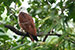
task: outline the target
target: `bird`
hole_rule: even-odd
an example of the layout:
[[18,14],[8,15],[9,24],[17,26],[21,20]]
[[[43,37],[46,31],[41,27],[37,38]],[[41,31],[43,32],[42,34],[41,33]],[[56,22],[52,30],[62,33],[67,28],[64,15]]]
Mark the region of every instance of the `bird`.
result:
[[38,41],[36,30],[36,29],[32,16],[31,16],[28,14],[24,12],[20,12],[19,15],[19,24],[20,28],[26,32],[29,36],[32,42],[33,41],[34,43],[34,39],[36,41]]

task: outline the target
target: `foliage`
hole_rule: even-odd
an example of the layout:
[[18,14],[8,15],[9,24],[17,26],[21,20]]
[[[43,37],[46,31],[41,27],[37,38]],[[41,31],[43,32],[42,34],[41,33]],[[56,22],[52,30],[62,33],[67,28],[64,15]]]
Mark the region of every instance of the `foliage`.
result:
[[[29,0],[28,4],[31,6],[28,8],[27,9],[28,13],[35,19],[35,24],[37,29],[37,33],[39,34],[43,34],[43,36],[37,38],[39,38],[39,41],[34,43],[27,39],[29,38],[27,37],[23,39],[25,40],[21,40],[21,36],[19,39],[17,39],[18,37],[17,35],[13,35],[14,38],[18,40],[14,40],[10,37],[12,35],[8,35],[8,31],[10,30],[6,28],[5,29],[4,24],[9,24],[13,26],[19,30],[20,30],[18,23],[18,19],[17,15],[19,14],[19,9],[21,5],[22,4],[20,0],[0,0],[0,50],[75,50],[75,44],[74,46],[75,42],[75,30],[74,32],[75,28],[75,16],[74,18],[75,14],[75,1],[73,0],[60,0],[58,3],[58,0],[32,0],[34,1],[30,0]],[[42,42],[42,40],[48,32],[51,32],[52,34],[60,34],[63,36],[57,37],[57,35],[55,36],[51,36],[49,35],[45,42]],[[11,3],[15,2],[13,3],[15,3],[14,7],[16,8],[10,7]],[[20,41],[24,41],[24,44],[19,44],[22,42]],[[53,30],[54,31],[53,33],[51,31]],[[22,0],[23,3],[24,0]],[[13,33],[11,32],[9,32],[9,33]]]

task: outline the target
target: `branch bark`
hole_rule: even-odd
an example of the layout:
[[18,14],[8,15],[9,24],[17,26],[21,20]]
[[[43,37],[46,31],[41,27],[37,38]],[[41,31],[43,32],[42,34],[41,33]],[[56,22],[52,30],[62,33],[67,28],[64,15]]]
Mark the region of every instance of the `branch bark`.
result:
[[44,43],[50,33],[49,31],[48,33],[43,40]]
[[[13,26],[9,25],[4,25],[4,26],[14,32],[15,34],[26,37],[28,37],[30,36],[26,33],[20,31],[14,28]],[[53,35],[51,36],[56,36],[60,37],[62,35],[58,34],[50,34],[50,32],[48,32],[47,36],[46,34],[44,39],[43,42],[45,41],[47,37]],[[37,34],[37,36],[42,36],[44,34]]]
[[30,35],[26,34],[25,33],[20,31],[16,29],[12,26],[8,25],[4,25],[4,26],[12,31],[16,34],[22,36],[28,36]]

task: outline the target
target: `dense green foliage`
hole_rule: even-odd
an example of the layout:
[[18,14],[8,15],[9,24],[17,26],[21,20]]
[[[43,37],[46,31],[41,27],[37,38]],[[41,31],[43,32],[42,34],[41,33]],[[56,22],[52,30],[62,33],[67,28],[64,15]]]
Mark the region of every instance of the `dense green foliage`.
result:
[[[39,37],[38,36],[39,40],[36,44],[36,42],[34,43],[29,40],[28,41],[28,37],[23,40],[21,40],[21,37],[16,36],[18,35],[13,35],[14,39],[10,37],[12,36],[10,35],[14,32],[12,32],[8,29],[4,27],[4,24],[8,24],[13,26],[19,30],[20,30],[19,24],[18,23],[18,19],[19,9],[21,5],[22,4],[20,0],[0,0],[0,50],[75,50],[75,1],[73,0],[60,0],[59,2],[56,0],[32,0],[34,1],[30,0],[29,0],[28,4],[31,6],[28,8],[27,9],[28,13],[35,19],[35,23],[37,30],[37,34],[41,34],[43,35]],[[45,42],[42,42],[42,40],[48,32],[52,33],[52,34],[55,34],[55,36],[51,35],[49,35]],[[13,7],[10,7],[11,3],[13,3],[14,1],[15,5],[13,9]],[[61,34],[60,38],[58,35],[57,37],[57,34]],[[21,44],[21,41],[24,41],[24,44]],[[22,0],[23,3],[24,0]],[[51,31],[53,30],[53,33]],[[16,39],[18,40],[15,40]]]

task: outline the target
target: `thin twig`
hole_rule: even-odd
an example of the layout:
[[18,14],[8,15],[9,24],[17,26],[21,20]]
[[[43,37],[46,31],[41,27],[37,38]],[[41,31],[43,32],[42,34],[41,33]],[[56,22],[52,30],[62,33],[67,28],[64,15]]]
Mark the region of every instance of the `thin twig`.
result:
[[21,44],[25,43],[24,42],[23,40],[25,37],[24,35],[22,38]]
[[48,33],[43,40],[44,43],[50,33],[49,31]]

